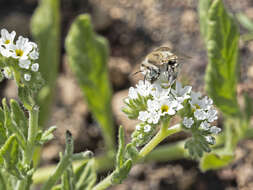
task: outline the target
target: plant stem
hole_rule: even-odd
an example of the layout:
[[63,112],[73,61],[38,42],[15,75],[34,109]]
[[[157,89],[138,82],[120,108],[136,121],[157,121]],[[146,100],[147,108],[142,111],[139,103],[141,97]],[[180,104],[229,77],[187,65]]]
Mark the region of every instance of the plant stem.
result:
[[[35,146],[35,142],[38,129],[38,119],[39,107],[37,106],[33,106],[32,109],[29,110],[29,124],[28,133],[27,144],[24,153],[23,164],[27,166],[29,166],[32,160]],[[16,188],[18,190],[25,190],[27,184],[27,179],[25,178],[24,180],[20,181],[18,181]]]
[[[146,146],[143,147],[139,154],[138,159],[134,162],[137,162],[141,160],[148,154],[163,140],[170,135],[171,135],[180,131],[181,131],[181,129],[180,124],[178,124],[168,128],[168,122],[164,122],[160,130],[159,131]],[[112,185],[112,179],[114,172],[112,174],[108,176],[103,180],[96,185],[92,190],[103,190],[107,188]]]
[[24,164],[25,164],[29,165],[32,159],[35,146],[35,142],[38,129],[38,119],[39,107],[37,106],[32,106],[34,107],[30,110],[29,111],[29,123],[28,134],[27,143],[27,147],[25,151],[24,160]]
[[43,186],[41,190],[50,190],[56,183],[60,178],[62,174],[69,165],[72,164],[70,160],[71,160],[71,155],[67,154],[65,155],[64,155],[57,167],[54,173]]
[[139,154],[139,157],[142,158],[143,158],[148,154],[163,140],[170,135],[171,135],[180,131],[181,131],[180,125],[178,124],[168,128],[167,129],[168,125],[163,125],[162,127],[156,135],[146,146],[142,148]]

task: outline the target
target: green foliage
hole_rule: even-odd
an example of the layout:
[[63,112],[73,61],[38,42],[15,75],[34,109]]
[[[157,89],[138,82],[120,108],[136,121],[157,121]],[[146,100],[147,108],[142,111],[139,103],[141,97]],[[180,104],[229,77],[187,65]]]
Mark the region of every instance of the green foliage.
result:
[[104,136],[106,145],[108,149],[112,150],[114,143],[114,135],[112,114],[111,105],[111,95],[112,93],[108,77],[107,64],[108,59],[109,49],[107,41],[103,38],[94,33],[91,23],[89,15],[84,14],[77,17],[73,23],[67,36],[65,43],[68,57],[68,62],[71,68],[75,74],[78,82],[83,92],[89,107],[97,120],[101,126]]
[[59,0],[41,0],[39,5],[36,10],[32,18],[31,23],[31,31],[34,38],[37,43],[39,48],[40,54],[38,62],[40,63],[40,71],[46,83],[44,87],[40,91],[38,95],[38,103],[40,107],[40,118],[39,122],[42,127],[47,120],[53,97],[55,89],[56,79],[58,72],[58,68],[60,56],[60,4]]
[[138,98],[136,99],[125,99],[124,102],[126,106],[127,107],[125,107],[121,110],[127,115],[129,119],[137,119],[140,111],[146,110],[146,108],[148,97],[146,97],[140,96],[138,93]]
[[236,15],[237,19],[242,26],[251,32],[253,32],[253,21],[250,20],[246,15],[242,13],[239,13]]
[[86,190],[90,190],[94,185],[96,181],[96,174],[94,165],[95,163],[93,159],[92,160],[86,161],[85,161],[79,166],[75,172],[75,177],[74,175],[75,183],[75,190],[81,190],[85,189]]
[[206,43],[207,40],[208,32],[208,11],[211,5],[212,1],[210,0],[199,0],[198,3],[198,9],[199,19],[200,31]]
[[118,149],[116,157],[116,167],[117,169],[121,168],[124,162],[124,153],[125,143],[124,130],[122,126],[119,127],[118,142],[119,140],[118,145]]
[[233,115],[238,114],[239,110],[236,95],[236,88],[238,76],[238,67],[237,63],[238,57],[238,44],[239,34],[237,26],[232,16],[228,14],[224,7],[222,0],[214,0],[208,12],[208,20],[206,20],[208,31],[204,34],[207,41],[208,59],[209,63],[207,67],[205,78],[206,84],[206,89],[208,93],[214,101],[215,105],[225,114],[229,115]]
[[224,154],[210,153],[206,155],[205,155],[201,161],[200,163],[200,167],[202,171],[206,171],[212,169],[219,169],[225,166],[226,166],[233,161],[234,157],[233,155],[229,154]]
[[22,176],[19,171],[18,169],[19,153],[18,142],[15,134],[11,135],[13,136],[10,136],[3,146],[1,147],[0,152],[0,166],[4,164],[4,168],[10,173],[20,179]]

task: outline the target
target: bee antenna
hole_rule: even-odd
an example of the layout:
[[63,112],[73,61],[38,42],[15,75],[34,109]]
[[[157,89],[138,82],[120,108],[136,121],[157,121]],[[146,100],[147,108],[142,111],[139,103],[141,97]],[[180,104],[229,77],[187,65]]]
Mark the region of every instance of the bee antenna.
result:
[[133,76],[143,71],[140,70],[130,75],[131,76]]

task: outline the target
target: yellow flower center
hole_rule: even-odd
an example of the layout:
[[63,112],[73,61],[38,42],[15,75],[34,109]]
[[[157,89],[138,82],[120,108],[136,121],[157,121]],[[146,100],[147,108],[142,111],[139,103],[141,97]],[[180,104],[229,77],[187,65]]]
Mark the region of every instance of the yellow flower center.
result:
[[8,44],[10,43],[10,40],[7,40],[3,43]]
[[169,108],[169,106],[167,105],[162,105],[161,108],[162,113],[167,112],[168,112]]
[[197,104],[195,104],[196,109],[200,109],[200,106]]
[[22,56],[24,52],[22,50],[18,49],[15,50],[17,56],[21,56],[20,57]]

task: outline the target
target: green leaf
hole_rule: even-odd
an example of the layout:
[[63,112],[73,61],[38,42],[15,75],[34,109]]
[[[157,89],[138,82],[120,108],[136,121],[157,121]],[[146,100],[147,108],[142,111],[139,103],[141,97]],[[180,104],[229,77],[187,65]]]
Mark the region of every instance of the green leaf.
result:
[[121,168],[115,169],[117,170],[113,173],[112,180],[112,184],[118,184],[122,182],[125,178],[127,178],[128,175],[132,167],[132,160],[130,159],[128,160],[123,164]]
[[205,43],[207,40],[208,24],[208,11],[211,5],[212,1],[210,0],[199,0],[198,7],[199,23],[200,27],[200,31],[202,35],[204,37]]
[[119,143],[118,148],[118,149],[116,157],[116,167],[117,169],[121,168],[124,162],[124,153],[125,143],[124,130],[122,126],[119,127],[118,142],[119,140],[118,145]]
[[229,115],[233,115],[238,114],[239,110],[236,95],[236,90],[238,75],[238,67],[237,63],[238,57],[238,44],[239,34],[237,26],[232,16],[228,14],[224,7],[222,0],[214,0],[208,12],[208,32],[207,41],[208,59],[209,63],[207,67],[205,78],[206,84],[206,89],[208,93],[214,101],[214,102],[225,114]]
[[7,171],[13,175],[21,179],[22,177],[19,172],[17,168],[17,166],[19,159],[19,155],[18,142],[15,134],[12,134],[1,148],[0,151],[0,165],[3,165],[3,163],[6,170]]
[[105,140],[106,145],[109,150],[112,150],[114,146],[114,135],[113,120],[111,106],[111,100],[112,92],[111,87],[109,82],[107,65],[108,59],[109,50],[108,43],[105,39],[95,33],[91,24],[90,17],[89,15],[84,14],[77,17],[71,27],[66,39],[65,45],[66,47],[68,58],[68,62],[72,70],[75,74],[78,82],[83,92],[89,107],[97,120],[101,126]]
[[45,131],[41,134],[41,138],[39,140],[41,145],[42,144],[43,144],[53,139],[54,137],[53,132],[58,128],[55,126],[51,126],[50,128]]
[[28,129],[28,120],[24,113],[24,112],[19,105],[19,103],[13,99],[10,100],[11,116],[12,119],[20,129],[25,137],[27,137]]
[[56,79],[58,74],[58,70],[60,55],[60,0],[41,0],[40,3],[31,19],[31,32],[34,38],[37,43],[39,48],[40,54],[38,62],[40,63],[40,71],[42,75],[46,82],[45,86],[41,89],[38,95],[38,99],[40,108],[40,118],[39,122],[40,126],[43,126],[47,120],[50,112],[50,106],[52,102],[55,89]]
[[4,113],[1,107],[0,110],[0,146],[5,143],[5,142],[7,139],[7,132],[5,127],[4,126],[5,121],[4,117]]
[[75,177],[76,187],[75,185],[76,190],[90,190],[94,185],[96,181],[96,175],[94,163],[95,165],[95,163],[93,159],[92,159],[88,161],[84,161],[82,165],[78,167],[76,171],[75,172]]
[[251,117],[253,114],[253,99],[247,94],[249,93],[245,93],[244,96],[244,105],[245,103],[244,114],[245,116],[247,121],[249,122]]
[[246,15],[242,13],[237,13],[239,14],[236,14],[237,19],[242,26],[251,32],[253,32],[253,21],[250,20]]
[[202,171],[206,171],[212,169],[218,169],[226,166],[231,163],[234,159],[234,155],[229,154],[225,154],[209,153],[210,154],[205,154],[202,158],[200,163],[200,167]]
[[74,180],[74,175],[73,171],[72,166],[69,166],[69,168],[65,170],[64,174],[62,175],[61,182],[62,182],[61,186],[61,190],[74,190],[75,188],[74,189],[75,185]]
[[138,159],[139,153],[137,149],[134,144],[130,143],[126,146],[126,152],[128,157],[134,161]]
[[5,97],[2,101],[2,103],[4,110],[4,119],[5,117],[4,123],[5,129],[7,129],[9,133],[9,134],[13,134],[13,132],[16,136],[22,148],[24,149],[26,145],[26,140],[23,133],[22,132],[15,122],[16,121],[13,121],[11,116],[11,112],[8,106]]

